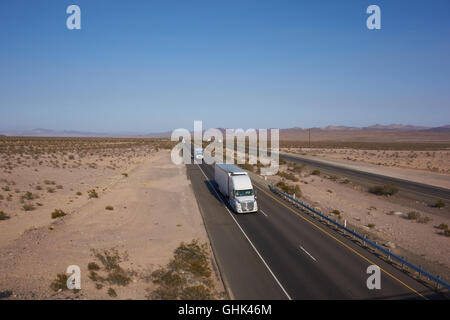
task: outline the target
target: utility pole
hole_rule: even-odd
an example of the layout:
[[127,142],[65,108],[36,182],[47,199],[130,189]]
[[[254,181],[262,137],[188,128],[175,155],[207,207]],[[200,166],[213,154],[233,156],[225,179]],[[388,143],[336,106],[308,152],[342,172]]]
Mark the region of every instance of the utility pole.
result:
[[309,148],[311,148],[311,128],[309,128]]

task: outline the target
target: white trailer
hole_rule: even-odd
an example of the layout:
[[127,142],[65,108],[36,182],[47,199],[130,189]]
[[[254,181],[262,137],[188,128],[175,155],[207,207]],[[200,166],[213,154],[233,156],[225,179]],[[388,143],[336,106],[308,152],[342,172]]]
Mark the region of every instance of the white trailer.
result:
[[225,197],[234,211],[238,213],[257,212],[258,208],[255,193],[250,178],[245,170],[242,169],[231,164],[219,164],[215,163],[215,180],[220,191]]

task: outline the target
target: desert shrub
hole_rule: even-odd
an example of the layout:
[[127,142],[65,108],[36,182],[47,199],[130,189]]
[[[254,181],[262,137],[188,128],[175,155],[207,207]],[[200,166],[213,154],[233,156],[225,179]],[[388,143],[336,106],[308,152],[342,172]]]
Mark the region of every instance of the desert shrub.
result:
[[149,294],[148,298],[159,299],[182,299],[186,300],[191,299],[196,300],[213,299],[215,296],[211,288],[213,285],[211,278],[211,271],[208,261],[209,261],[207,248],[206,244],[200,244],[198,240],[194,240],[190,243],[181,243],[179,247],[174,250],[174,256],[167,266],[156,270],[151,274],[152,282],[158,286],[154,291]]
[[311,175],[315,175],[319,176],[321,172],[319,172],[321,171],[316,169],[312,171],[311,174]]
[[51,214],[51,218],[54,219],[62,217],[66,215],[66,214],[63,210],[59,209],[55,209]]
[[301,173],[305,165],[296,163],[292,163],[288,168],[288,170],[299,174]]
[[55,191],[55,189],[50,187],[48,187],[47,190],[48,193],[54,193]]
[[54,290],[56,292],[60,290],[68,290],[67,285],[68,275],[64,274],[66,273],[61,273],[59,274],[58,274],[55,280],[50,284],[50,288]]
[[394,184],[393,183],[389,183],[381,186],[379,185],[373,186],[369,188],[369,192],[374,194],[377,195],[391,196],[397,193],[398,191],[398,187]]
[[282,159],[284,158],[279,158],[279,165],[283,165],[287,163],[286,160]]
[[92,270],[96,271],[100,270],[100,266],[95,262],[90,262],[88,265],[88,270]]
[[446,230],[444,230],[443,234],[448,237],[450,237],[450,230],[448,229]]
[[298,185],[292,186],[282,181],[280,181],[275,185],[285,193],[290,194],[295,194],[297,198],[298,197],[301,197],[302,193],[300,188]]
[[343,184],[347,184],[351,182],[350,181],[348,178],[344,178],[342,181]]
[[39,196],[38,195],[34,195],[34,194],[30,192],[26,192],[21,198],[25,200],[33,200],[37,198],[39,198]]
[[83,194],[81,192],[77,192],[76,194],[77,196],[81,196]]
[[[91,250],[99,262],[103,265],[104,269],[108,272],[118,271],[125,272],[119,264],[127,260],[128,260],[128,254],[125,252],[124,254],[120,254],[118,250],[114,248],[110,248],[112,249],[107,249],[100,251],[95,250]],[[128,284],[129,281],[124,281]]]
[[407,215],[407,219],[412,220],[416,220],[420,218],[420,213],[413,211],[409,212]]
[[39,191],[42,190],[42,187],[39,185],[34,188]]
[[1,220],[5,220],[9,219],[9,216],[5,213],[2,211],[0,211],[0,222]]
[[284,192],[287,191],[288,187],[288,185],[283,181],[281,181],[277,183],[276,182],[275,186],[280,189]]
[[98,194],[95,189],[91,189],[93,190],[89,190],[88,193],[89,198],[98,198]]
[[442,230],[447,230],[448,229],[448,225],[447,224],[443,224],[443,223],[439,225],[438,228]]
[[279,175],[281,177],[291,181],[296,182],[299,180],[295,175],[295,174],[288,172],[280,171],[276,174]]
[[342,213],[338,210],[336,209],[331,212],[331,213],[336,215],[340,215]]
[[117,297],[117,293],[116,292],[113,288],[109,288],[107,292],[110,297]]
[[101,276],[93,270],[90,271],[89,278],[94,281],[102,282],[106,282],[112,285],[127,286],[131,281],[131,277],[134,273],[132,271],[123,269],[120,265],[121,262],[126,261],[128,258],[127,252],[121,255],[117,249],[114,248],[107,250],[106,249],[102,251],[92,250],[92,251],[97,259],[102,264],[104,268],[105,276]]
[[432,220],[432,219],[426,216],[422,217],[419,217],[417,220],[418,223],[421,223],[425,224]]
[[367,227],[371,228],[371,229],[375,227],[375,224],[371,223],[370,222],[367,226]]
[[110,211],[114,210],[113,206],[112,206],[109,205],[105,207],[106,210],[110,210]]
[[24,204],[23,206],[23,210],[26,211],[31,211],[35,210],[35,206],[32,204]]
[[433,206],[436,208],[442,208],[446,206],[445,202],[441,199],[439,199]]

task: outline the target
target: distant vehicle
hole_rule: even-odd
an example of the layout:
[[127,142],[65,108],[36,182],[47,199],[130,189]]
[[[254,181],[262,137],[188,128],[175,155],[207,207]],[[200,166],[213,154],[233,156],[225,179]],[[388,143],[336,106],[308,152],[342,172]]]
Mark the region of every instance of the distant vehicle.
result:
[[257,204],[256,197],[252,183],[246,171],[231,164],[219,164],[215,163],[215,180],[221,193],[225,196],[233,210],[238,213],[244,213],[257,212],[258,208]]
[[203,158],[203,149],[201,148],[195,148],[194,151],[194,159],[197,160],[202,160]]

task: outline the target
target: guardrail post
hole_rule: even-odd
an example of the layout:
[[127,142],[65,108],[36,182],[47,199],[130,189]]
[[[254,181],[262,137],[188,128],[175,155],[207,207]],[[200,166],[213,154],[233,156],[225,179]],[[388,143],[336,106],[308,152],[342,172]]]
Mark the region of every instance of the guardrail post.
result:
[[389,251],[388,256],[388,260],[391,260],[391,254],[390,256],[391,250],[392,249],[388,249],[388,253]]
[[364,235],[363,238],[364,238],[363,242],[363,246],[366,246],[366,241],[365,243],[366,235]]
[[[437,287],[437,289],[440,289],[440,285],[438,281],[436,281]],[[437,279],[440,280],[440,276],[438,274]]]

